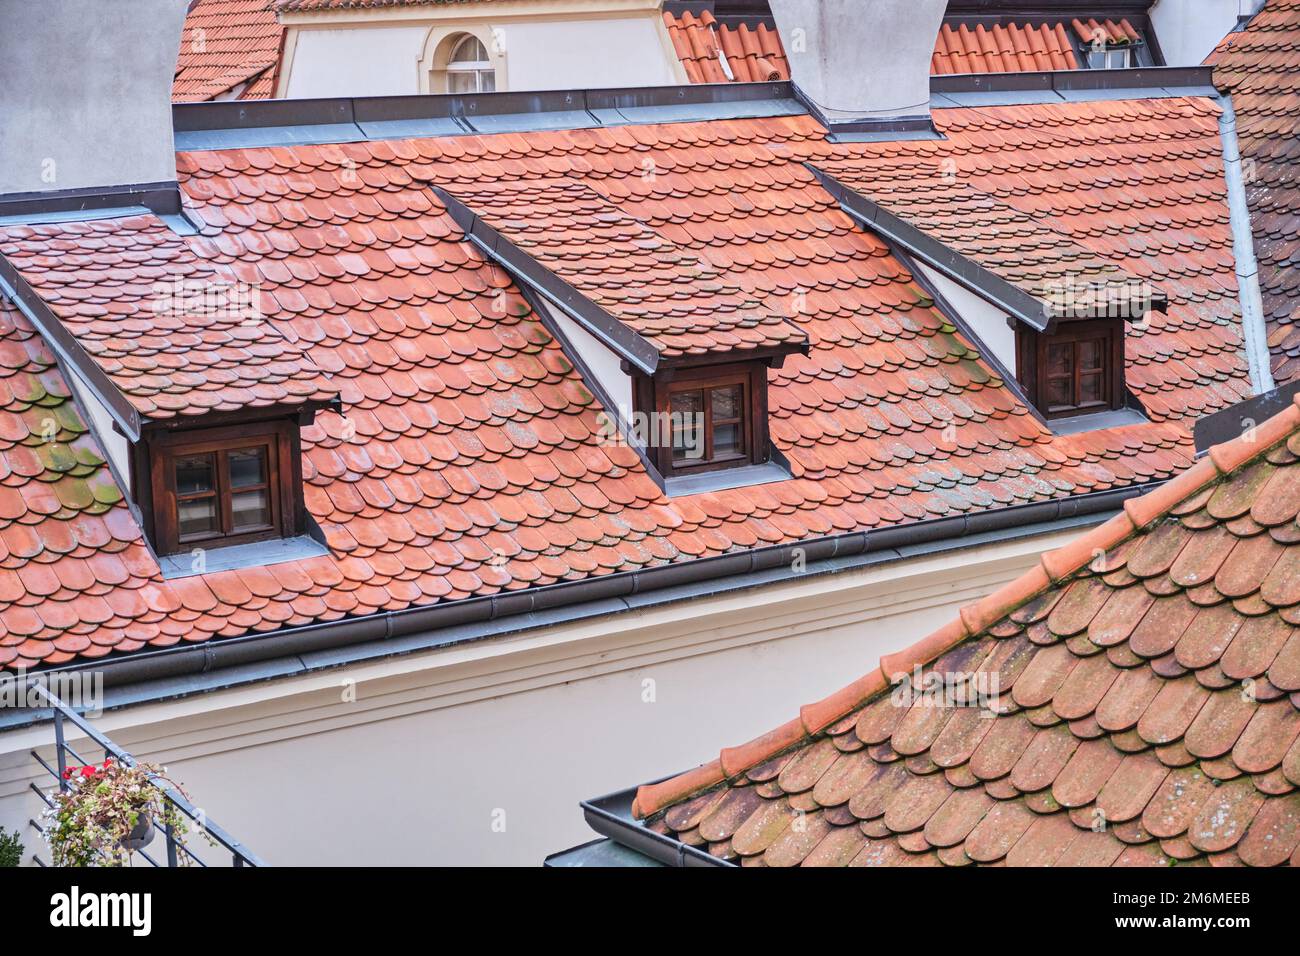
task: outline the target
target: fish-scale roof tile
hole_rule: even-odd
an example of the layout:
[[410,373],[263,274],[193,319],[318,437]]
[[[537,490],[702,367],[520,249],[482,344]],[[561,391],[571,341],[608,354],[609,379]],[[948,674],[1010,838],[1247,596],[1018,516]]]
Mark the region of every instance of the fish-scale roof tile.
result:
[[172,93],[174,102],[192,102],[213,100],[234,93],[237,99],[265,99],[273,96],[283,30],[273,8],[273,0],[198,0],[188,12],[183,29]]
[[[1070,865],[1170,865],[1176,863],[1300,864],[1300,701],[1287,692],[1300,668],[1300,643],[1292,603],[1272,604],[1258,593],[1263,564],[1274,570],[1300,548],[1300,496],[1271,504],[1279,521],[1267,529],[1242,526],[1209,507],[1220,496],[1253,504],[1266,498],[1261,468],[1273,474],[1300,471],[1300,401],[1247,435],[1234,440],[1132,509],[1145,523],[1124,515],[1043,561],[1052,577],[1037,570],[961,612],[961,622],[883,661],[880,669],[823,702],[807,706],[786,731],[722,753],[743,754],[639,790],[633,809],[648,828],[674,838],[699,834],[689,842],[725,859],[748,865],[900,865],[930,858],[945,864]],[[1241,586],[1193,604],[1187,590],[1162,576],[1172,553],[1217,546],[1225,534],[1237,542],[1224,563]],[[1102,644],[1078,639],[1093,621],[1123,616],[1138,621],[1131,633],[1109,631]],[[765,841],[724,842],[714,824],[719,808],[726,806],[728,831],[747,832],[754,820],[763,820]],[[792,821],[771,811],[810,790],[801,804],[799,853],[788,852]],[[1247,614],[1228,602],[1249,587],[1259,604]],[[1194,643],[1186,667],[1169,668],[1169,653]],[[1011,674],[997,668],[1015,656],[1024,662]],[[767,769],[776,761],[788,769],[773,781]],[[1161,602],[1183,602],[1186,614],[1171,613]],[[907,677],[890,689],[887,676]]]
[[0,228],[0,252],[145,418],[154,420],[263,406],[329,402],[337,391],[311,362],[302,345],[266,316],[257,288],[237,280],[232,270],[198,258],[179,235],[152,214],[124,218]]
[[[0,480],[0,520],[42,536],[0,534],[15,572],[43,540],[71,558],[53,565],[65,589],[87,577],[79,566],[100,550],[122,557],[104,596],[144,576],[138,593],[148,610],[89,596],[71,627],[65,614],[44,621],[31,594],[8,602],[0,579],[0,642],[17,666],[223,637],[683,561],[743,549],[1168,479],[1192,462],[1191,420],[1247,396],[1213,104],[1201,99],[938,110],[944,141],[834,145],[808,116],[179,154],[181,185],[205,227],[202,235],[164,240],[153,220],[26,233],[14,243],[55,307],[93,333],[99,318],[75,311],[100,299],[137,310],[155,259],[257,284],[270,330],[295,347],[343,401],[303,430],[305,502],[331,553],[272,568],[253,585],[232,571],[164,581],[146,551],[118,547],[141,536],[106,472],[61,496]],[[798,328],[810,346],[769,373],[771,434],[792,468],[790,480],[704,495],[665,498],[631,449],[602,440],[597,401],[509,276],[466,240],[431,186],[457,197],[506,180],[524,190],[561,179],[616,217],[615,243],[630,229],[681,255],[682,283],[690,261],[725,275],[727,285]],[[1008,207],[1052,221],[1071,241],[1124,270],[1147,269],[1175,304],[1128,337],[1128,375],[1152,422],[1061,437],[1048,432],[928,298],[882,240],[854,224],[804,164],[954,161],[961,176]],[[0,380],[17,397],[62,385],[55,369],[24,370]],[[52,525],[59,508],[106,509],[106,520]],[[54,281],[76,259],[98,268],[83,285]],[[1,457],[16,476],[39,467],[25,448]],[[0,415],[0,438],[30,430],[21,413]],[[600,266],[575,259],[570,267],[605,291]],[[23,361],[12,342],[0,342],[0,369]],[[1097,693],[1091,680],[1076,688],[1077,709]],[[563,228],[599,235],[577,214]]]

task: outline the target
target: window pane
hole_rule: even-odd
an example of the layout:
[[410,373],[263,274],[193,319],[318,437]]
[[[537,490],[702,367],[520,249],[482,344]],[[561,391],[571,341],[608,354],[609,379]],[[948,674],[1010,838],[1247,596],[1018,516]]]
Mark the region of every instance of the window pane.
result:
[[1048,376],[1070,376],[1073,371],[1073,349],[1071,343],[1050,343],[1047,348],[1047,367],[1046,372]]
[[492,71],[483,71],[478,74],[479,78],[479,92],[495,92],[495,73]]
[[180,539],[184,541],[195,536],[210,534],[218,530],[217,519],[217,500],[215,496],[178,502],[178,526]]
[[1102,374],[1094,373],[1081,375],[1079,405],[1102,402]]
[[488,58],[487,50],[481,41],[471,36],[464,39],[455,50],[451,59],[451,63],[473,63],[486,62]]
[[214,490],[214,455],[210,453],[178,457],[175,461],[176,477],[176,489],[178,494],[185,495]]
[[742,388],[739,384],[716,389],[711,392],[712,412],[715,422],[720,420],[737,419],[741,417],[742,399]]
[[690,391],[678,391],[673,393],[671,397],[671,412],[675,415],[682,415],[701,414],[703,410],[703,393],[700,389]]
[[1071,383],[1070,379],[1056,379],[1047,381],[1046,396],[1049,409],[1055,409],[1072,406]]
[[673,462],[703,458],[705,452],[704,431],[704,392],[699,390],[673,392],[670,401],[670,420],[673,442]]
[[227,454],[231,488],[241,488],[265,483],[265,473],[264,466],[266,455],[266,446],[233,450]]
[[271,520],[267,490],[262,490],[234,493],[231,498],[232,523],[234,530],[240,530],[269,525]]
[[721,458],[740,454],[742,450],[741,429],[738,424],[715,425],[714,434],[714,458]]
[[448,90],[452,93],[476,93],[476,74],[472,72],[448,72]]
[[1081,371],[1098,370],[1102,367],[1102,342],[1098,340],[1088,340],[1079,342],[1079,362]]

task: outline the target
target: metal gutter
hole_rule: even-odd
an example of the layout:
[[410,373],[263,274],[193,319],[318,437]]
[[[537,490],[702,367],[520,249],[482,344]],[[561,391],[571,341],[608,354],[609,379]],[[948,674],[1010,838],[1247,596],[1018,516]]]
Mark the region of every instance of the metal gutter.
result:
[[430,185],[431,191],[444,203],[450,216],[462,230],[489,258],[498,263],[514,277],[561,310],[613,352],[646,374],[654,374],[661,356],[652,344],[522,250],[486,222],[462,202],[438,186]]
[[1257,396],[1275,389],[1268,338],[1258,274],[1258,266],[1253,243],[1253,235],[1237,134],[1236,117],[1231,95],[1225,93],[1218,97],[1221,110],[1219,120],[1235,264],[1242,315],[1243,339],[1252,387]]
[[139,441],[142,426],[140,413],[35,292],[21,275],[4,256],[0,254],[0,290],[33,325],[60,362],[71,369],[96,396],[129,441]]
[[663,864],[674,867],[716,867],[735,868],[736,864],[719,858],[667,836],[659,834],[640,825],[631,815],[631,806],[637,790],[633,788],[580,803],[586,822],[596,832],[631,850]]
[[[924,556],[980,543],[1011,540],[1078,527],[1115,512],[1125,500],[1153,491],[1162,481],[1107,491],[801,541],[500,594],[205,642],[126,654],[27,672],[28,680],[46,673],[103,673],[107,707],[116,707],[398,655],[436,649],[529,629],[779,582],[842,572],[878,563]],[[42,716],[25,711],[0,712],[0,730],[40,722]]]

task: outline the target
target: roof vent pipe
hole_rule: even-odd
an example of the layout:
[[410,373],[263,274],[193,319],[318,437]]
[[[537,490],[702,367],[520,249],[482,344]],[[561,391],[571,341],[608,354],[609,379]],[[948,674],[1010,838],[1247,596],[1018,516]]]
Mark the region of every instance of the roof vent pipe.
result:
[[789,61],[792,80],[807,105],[833,131],[929,129],[931,60],[946,7],[946,0],[771,0],[771,8]]
[[5,103],[0,128],[0,194],[86,194],[131,193],[131,187],[176,183],[176,171],[171,120],[171,90],[187,8],[187,0],[0,0],[0,32],[6,39],[0,59],[0,98]]

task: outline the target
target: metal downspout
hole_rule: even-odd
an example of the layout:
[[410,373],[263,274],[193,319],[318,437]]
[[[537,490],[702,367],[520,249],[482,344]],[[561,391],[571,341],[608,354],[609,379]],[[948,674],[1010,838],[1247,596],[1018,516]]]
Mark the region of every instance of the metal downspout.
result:
[[1246,196],[1245,180],[1237,136],[1236,116],[1230,94],[1220,94],[1218,100],[1222,110],[1219,118],[1236,274],[1238,279],[1244,342],[1252,388],[1256,395],[1271,391],[1275,386],[1271,370],[1271,357],[1269,352],[1250,217]]

